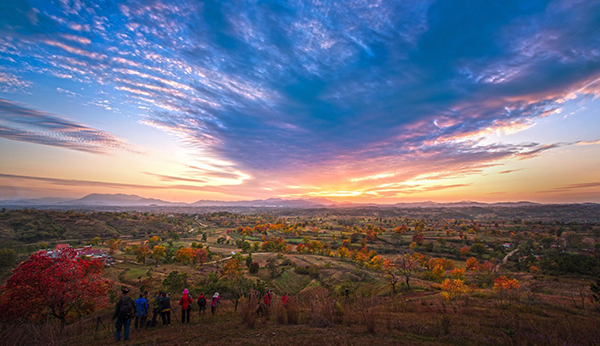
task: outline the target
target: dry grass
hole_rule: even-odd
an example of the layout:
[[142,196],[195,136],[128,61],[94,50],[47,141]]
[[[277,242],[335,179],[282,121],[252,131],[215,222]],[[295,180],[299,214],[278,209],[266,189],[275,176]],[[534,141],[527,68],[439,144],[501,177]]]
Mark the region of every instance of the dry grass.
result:
[[248,299],[241,305],[240,314],[241,314],[243,323],[249,328],[252,329],[256,326],[256,308],[258,304],[258,299],[252,295],[252,297]]
[[[293,297],[286,309],[275,303],[274,319],[256,316],[257,298],[245,300],[236,313],[226,304],[222,305],[219,314],[200,317],[194,315],[190,324],[183,325],[176,321],[170,326],[132,332],[132,341],[137,345],[174,345],[195,344],[200,337],[207,344],[259,345],[264,344],[336,345],[393,344],[430,345],[446,343],[466,345],[596,345],[600,344],[599,314],[591,312],[573,314],[555,305],[531,306],[520,303],[500,305],[487,298],[470,297],[468,303],[464,300],[457,301],[453,307],[444,307],[438,296],[420,296],[415,300],[402,296],[388,297],[360,298],[353,301],[336,301],[335,297],[322,294],[326,291],[319,290],[303,300]],[[104,326],[95,334],[95,318],[70,325],[63,331],[55,325],[34,326],[30,325],[1,326],[0,333],[3,345],[103,345],[112,343],[115,328],[107,317],[103,317]]]
[[287,319],[287,323],[291,325],[297,325],[299,320],[299,308],[298,303],[296,298],[292,297],[290,297],[288,305],[286,311]]

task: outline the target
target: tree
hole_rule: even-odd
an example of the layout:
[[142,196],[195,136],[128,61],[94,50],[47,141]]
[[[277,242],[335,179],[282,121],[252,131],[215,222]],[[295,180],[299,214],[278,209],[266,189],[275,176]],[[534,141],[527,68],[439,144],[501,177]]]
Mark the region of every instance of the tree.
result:
[[4,249],[0,249],[0,270],[4,270],[6,268],[12,268],[16,263],[17,259],[17,255],[15,250],[14,249],[6,248],[2,248]]
[[594,284],[593,281],[590,285],[590,289],[592,292],[591,298],[592,302],[596,304],[596,308],[600,310],[600,278],[598,278]]
[[435,281],[440,282],[444,277],[445,272],[444,268],[440,265],[436,265],[436,266],[432,268],[430,272],[431,278]]
[[208,253],[206,249],[202,248],[196,250],[194,259],[195,263],[199,264],[201,266],[206,262],[208,261]]
[[486,249],[484,244],[480,243],[476,243],[471,246],[470,251],[471,251],[478,254],[479,255],[481,255],[487,252],[487,249]]
[[302,243],[301,243],[296,246],[296,251],[299,253],[304,253],[306,250],[306,246]]
[[249,266],[249,273],[252,274],[257,274],[259,272],[260,266],[258,262],[251,262]]
[[408,289],[410,289],[409,281],[411,277],[414,272],[418,267],[419,263],[410,254],[406,253],[398,257],[395,262],[395,266],[397,267],[399,272],[405,279],[406,284]]
[[498,293],[499,296],[502,300],[507,298],[511,300],[516,300],[519,296],[520,284],[519,286],[518,280],[506,277],[507,276],[499,276],[495,281],[494,285],[493,290]]
[[241,275],[241,266],[238,260],[239,259],[232,258],[224,265],[221,274],[223,277],[228,278],[233,280],[239,278]]
[[278,275],[277,263],[277,259],[273,257],[272,257],[267,260],[267,265],[266,267],[268,268],[270,275],[271,278],[276,278]]
[[152,253],[148,246],[144,245],[136,248],[135,252],[136,256],[136,261],[145,265],[146,260]]
[[91,240],[91,244],[94,246],[96,246],[101,243],[101,238],[99,237],[95,237]]
[[92,312],[106,300],[106,293],[110,286],[110,282],[101,276],[104,266],[100,260],[77,258],[75,251],[71,249],[65,249],[58,253],[57,258],[51,258],[44,250],[33,255],[18,266],[1,290],[3,292],[0,298],[0,314],[2,314],[3,320],[10,321],[20,318],[38,321],[49,315],[59,320],[64,327],[68,314],[84,315]]
[[460,248],[460,254],[462,257],[466,257],[469,253],[470,250],[468,246],[464,246]]
[[457,268],[450,270],[450,275],[456,280],[463,280],[464,282],[465,276],[465,269]]
[[463,280],[453,279],[446,279],[440,287],[442,290],[442,296],[445,300],[449,301],[453,301],[461,295],[467,292],[467,286],[465,285]]
[[109,249],[109,254],[114,254],[119,248],[120,242],[121,244],[121,239],[117,239],[119,240],[113,238],[108,241]]
[[423,234],[419,233],[418,233],[414,235],[413,236],[412,240],[418,245],[421,246],[423,244],[424,240],[425,239]]
[[163,287],[171,291],[180,291],[188,285],[187,280],[189,275],[186,273],[179,274],[178,271],[172,271],[162,282]]
[[340,247],[338,250],[338,256],[343,260],[344,260],[348,259],[351,255],[351,253],[348,248],[344,247]]
[[379,270],[383,267],[384,261],[382,257],[378,255],[377,255],[370,259],[369,265],[375,270]]
[[151,256],[155,261],[159,262],[163,260],[165,258],[166,254],[166,247],[164,246],[157,245],[153,247],[153,251]]
[[466,262],[466,269],[469,270],[477,270],[479,263],[475,257],[470,257],[472,258],[468,258]]
[[161,242],[161,239],[157,236],[152,236],[147,242],[149,247],[153,248]]
[[175,260],[184,264],[188,264],[194,261],[195,255],[196,254],[194,249],[182,247],[182,248],[178,249],[178,250],[175,255]]

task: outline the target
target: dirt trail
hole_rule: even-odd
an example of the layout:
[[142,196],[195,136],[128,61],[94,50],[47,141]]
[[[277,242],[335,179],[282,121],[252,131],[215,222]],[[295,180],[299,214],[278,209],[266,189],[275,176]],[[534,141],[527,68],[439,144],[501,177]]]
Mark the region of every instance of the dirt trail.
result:
[[514,250],[510,252],[503,258],[502,262],[497,264],[495,270],[497,271],[500,267],[501,264],[505,265],[507,262],[509,257],[510,257],[517,252],[518,252],[518,249],[514,249]]

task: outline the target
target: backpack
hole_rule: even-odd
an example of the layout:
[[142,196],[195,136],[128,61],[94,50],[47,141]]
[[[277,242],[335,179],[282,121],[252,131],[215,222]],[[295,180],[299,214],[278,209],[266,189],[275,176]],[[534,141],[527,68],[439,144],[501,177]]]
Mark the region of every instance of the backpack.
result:
[[130,299],[126,299],[121,302],[121,304],[119,312],[119,318],[123,320],[132,318],[133,313],[134,309],[133,307],[132,300]]

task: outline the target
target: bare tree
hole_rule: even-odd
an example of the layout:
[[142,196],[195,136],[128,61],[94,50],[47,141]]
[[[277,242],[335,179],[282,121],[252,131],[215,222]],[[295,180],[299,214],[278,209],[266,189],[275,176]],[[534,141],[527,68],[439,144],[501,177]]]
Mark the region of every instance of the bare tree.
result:
[[407,253],[401,255],[395,260],[394,267],[396,267],[400,275],[404,276],[406,284],[408,289],[410,289],[410,285],[409,283],[410,279],[413,274],[417,269],[419,264],[415,259],[411,258],[411,255]]

